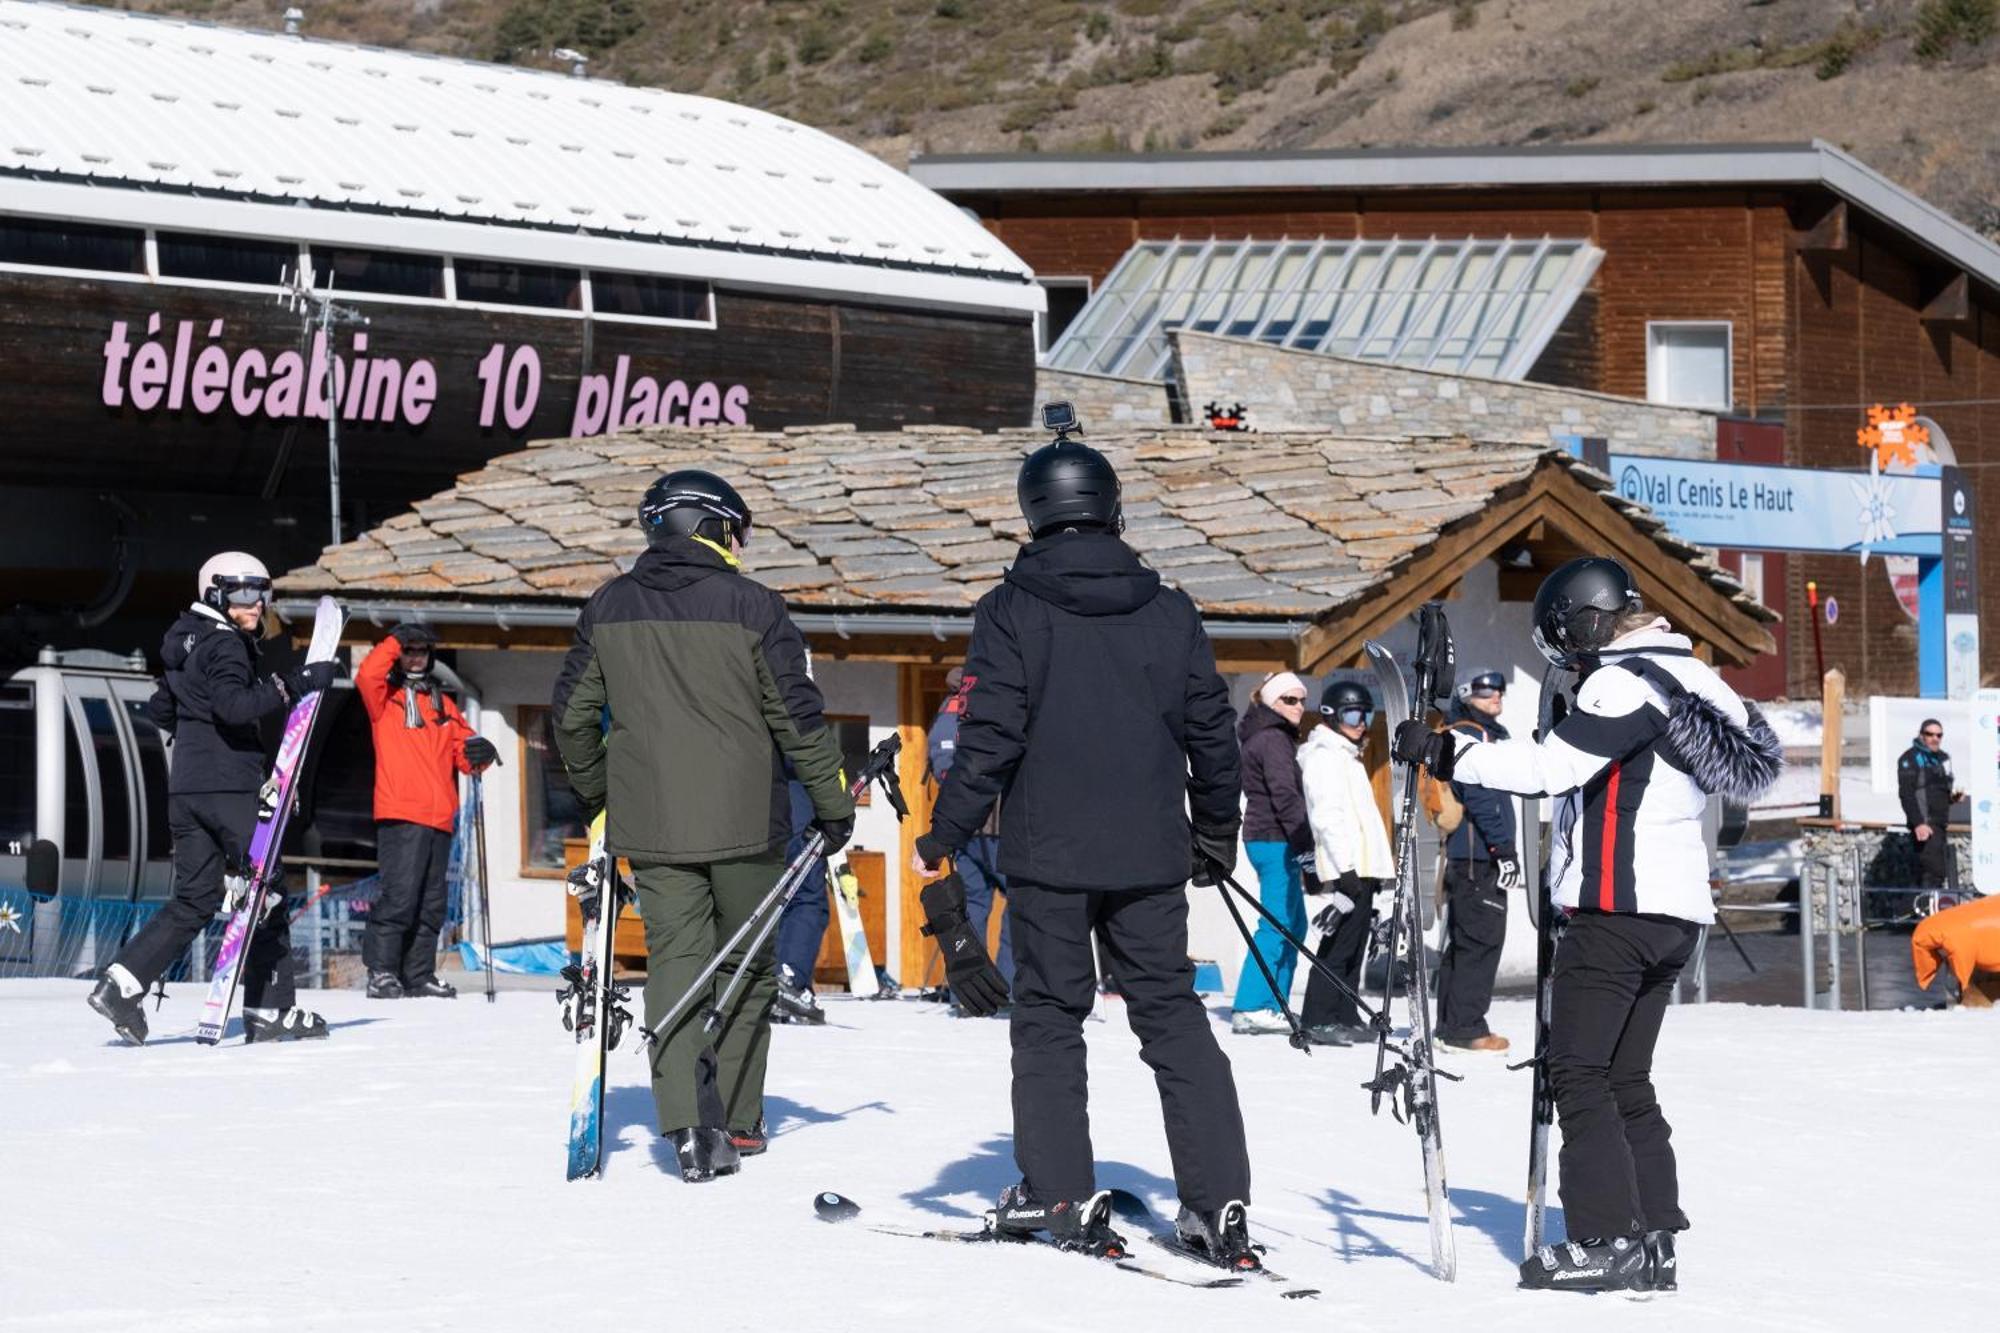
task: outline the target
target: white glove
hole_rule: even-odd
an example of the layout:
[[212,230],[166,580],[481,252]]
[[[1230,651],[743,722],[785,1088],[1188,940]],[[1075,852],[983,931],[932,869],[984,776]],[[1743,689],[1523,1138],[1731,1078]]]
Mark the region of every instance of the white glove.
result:
[[1514,856],[1497,857],[1498,875],[1498,886],[1503,892],[1520,888],[1522,884],[1522,877],[1518,857]]

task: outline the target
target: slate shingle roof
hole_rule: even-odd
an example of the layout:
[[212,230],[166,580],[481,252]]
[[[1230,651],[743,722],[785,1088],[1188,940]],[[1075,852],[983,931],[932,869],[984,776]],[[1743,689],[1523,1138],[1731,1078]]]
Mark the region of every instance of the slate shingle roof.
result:
[[[683,465],[709,467],[737,485],[756,515],[747,571],[801,610],[965,612],[998,579],[1026,534],[1013,486],[1020,459],[1048,437],[1032,429],[985,434],[951,427],[915,427],[889,434],[817,426],[780,432],[667,430],[541,443],[502,457],[280,582],[286,593],[505,603],[579,603],[644,549],[633,516],[644,489],[661,473]],[[1227,438],[1189,426],[1090,435],[1121,471],[1129,544],[1211,616],[1306,619],[1335,611],[1372,589],[1451,526],[1526,488],[1539,467],[1564,467],[1677,560],[1688,562],[1753,618],[1775,620],[1700,549],[1671,538],[1650,511],[1614,495],[1608,478],[1556,452],[1530,445],[1449,439],[1384,440],[1305,431]]]

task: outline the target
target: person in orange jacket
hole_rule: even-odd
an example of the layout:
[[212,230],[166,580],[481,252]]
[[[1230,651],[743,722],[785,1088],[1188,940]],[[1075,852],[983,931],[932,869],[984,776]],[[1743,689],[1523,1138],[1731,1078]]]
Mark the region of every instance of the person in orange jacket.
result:
[[1964,903],[1929,915],[1918,925],[1911,939],[1912,961],[1918,987],[1928,990],[1940,968],[1949,968],[1960,986],[1961,1003],[1974,1007],[1992,1007],[2000,997],[2000,897],[1987,897]]
[[432,671],[434,636],[425,625],[400,624],[366,656],[353,678],[370,721],[376,761],[374,802],[380,887],[362,942],[369,998],[456,997],[456,988],[436,976],[436,949],[447,906],[446,875],[458,805],[457,773],[479,774],[498,758],[493,743],[475,735]]

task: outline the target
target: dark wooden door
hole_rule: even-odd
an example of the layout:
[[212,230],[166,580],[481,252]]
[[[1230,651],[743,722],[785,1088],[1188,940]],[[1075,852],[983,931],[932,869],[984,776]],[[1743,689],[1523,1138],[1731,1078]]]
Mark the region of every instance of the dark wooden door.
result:
[[[1723,418],[1718,421],[1717,462],[1781,465],[1785,462],[1785,428],[1779,423]],[[1774,609],[1787,614],[1787,558],[1783,553],[1725,549],[1718,552],[1718,563],[1745,582],[1752,594]],[[1738,693],[1749,699],[1768,700],[1784,695],[1787,689],[1788,623],[1783,621],[1771,626],[1776,645],[1775,652],[1763,655],[1746,667],[1722,669],[1722,676]]]

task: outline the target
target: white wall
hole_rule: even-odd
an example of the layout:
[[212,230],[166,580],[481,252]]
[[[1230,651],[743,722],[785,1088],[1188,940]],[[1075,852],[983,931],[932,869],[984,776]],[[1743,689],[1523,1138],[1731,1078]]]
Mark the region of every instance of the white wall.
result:
[[500,943],[557,937],[564,933],[565,889],[560,878],[531,878],[523,875],[522,784],[526,764],[517,726],[519,704],[548,705],[562,660],[561,652],[525,650],[461,650],[456,656],[456,670],[479,706],[476,728],[500,750],[501,762],[483,777],[494,942]]

